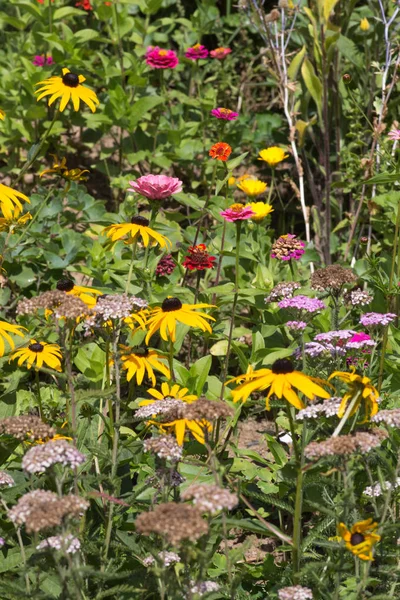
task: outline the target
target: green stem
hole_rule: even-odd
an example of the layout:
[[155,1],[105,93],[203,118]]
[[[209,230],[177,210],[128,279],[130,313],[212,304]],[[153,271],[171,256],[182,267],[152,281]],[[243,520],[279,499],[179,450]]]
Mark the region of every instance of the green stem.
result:
[[271,200],[272,194],[274,188],[275,178],[275,170],[276,169],[272,168],[272,174],[270,187],[267,202],[267,204],[271,204]]
[[41,396],[40,388],[39,373],[39,372],[36,368],[35,373],[35,377],[37,393],[37,397],[39,408],[39,414],[41,419],[44,420],[44,416],[43,411]]
[[174,356],[174,343],[170,338],[169,344],[168,363],[169,361],[170,374],[171,382],[175,382],[175,377],[173,364]]
[[[158,209],[156,204],[152,203],[151,207],[151,211],[149,223],[149,228],[153,228],[156,219],[157,211]],[[149,256],[150,244],[150,242],[147,247],[145,249],[145,253],[144,260],[145,264],[144,268],[147,269]]]
[[132,252],[130,266],[128,274],[127,282],[126,283],[125,294],[129,294],[128,293],[130,286],[133,270],[136,257],[137,244],[137,240],[136,238],[132,245]]
[[49,20],[49,34],[51,35],[53,31],[53,24],[52,5],[52,0],[49,0],[48,4],[48,8],[49,14],[48,12]]
[[32,158],[28,159],[24,166],[20,172],[16,180],[16,183],[20,181],[24,175],[33,164],[38,156],[44,144],[47,139],[59,114],[59,109],[55,110],[53,118],[47,130],[37,146],[33,153]]
[[26,235],[29,231],[32,226],[37,219],[40,213],[46,204],[48,200],[53,192],[53,188],[51,188],[40,205],[38,209],[33,217],[29,222],[27,226],[22,233],[16,242],[14,247],[19,247],[19,246]]
[[358,391],[349,403],[345,412],[341,420],[332,435],[332,437],[337,437],[340,433],[346,423],[348,419],[355,407],[359,399],[361,392],[362,391]]

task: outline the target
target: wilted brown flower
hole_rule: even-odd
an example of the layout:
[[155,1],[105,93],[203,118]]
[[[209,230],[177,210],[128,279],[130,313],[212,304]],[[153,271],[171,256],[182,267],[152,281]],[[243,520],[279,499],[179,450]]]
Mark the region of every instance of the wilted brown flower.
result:
[[387,432],[381,429],[376,428],[368,432],[358,432],[353,435],[344,435],[330,438],[320,442],[312,442],[306,447],[304,452],[306,457],[313,460],[329,456],[343,456],[358,452],[364,454],[379,446],[383,440],[388,436]]
[[193,504],[202,512],[207,512],[213,515],[223,509],[231,510],[237,506],[238,502],[237,496],[229,491],[216,485],[204,484],[194,484],[182,492],[181,496],[183,500],[193,500]]
[[208,532],[208,527],[207,522],[203,519],[199,510],[192,506],[170,502],[158,505],[151,511],[147,513],[143,513],[138,516],[135,523],[137,531],[145,535],[157,534],[163,537],[173,545],[178,545],[184,541],[190,541],[194,542]]
[[270,13],[266,14],[265,18],[265,22],[273,22],[279,20],[280,16],[280,12],[276,9],[273,9]]
[[318,269],[311,275],[311,287],[316,290],[325,292],[326,291],[334,292],[338,294],[342,291],[343,285],[357,282],[357,277],[351,269],[343,267],[339,265],[331,265],[324,268]]
[[0,420],[0,434],[5,434],[10,435],[19,440],[23,440],[27,439],[34,440],[39,440],[45,438],[52,438],[56,433],[54,429],[42,421],[39,417],[28,415],[23,415],[19,416],[9,417]]
[[143,445],[146,452],[151,452],[155,454],[160,458],[169,460],[174,462],[179,461],[182,457],[182,447],[178,444],[173,436],[169,435],[165,435],[148,439],[144,441]]
[[[172,410],[174,414],[174,419],[184,419],[194,421],[204,421],[202,420],[212,421],[221,418],[226,418],[233,415],[233,410],[225,403],[217,401],[212,401],[202,397],[199,399],[190,403],[183,403]],[[168,413],[167,418],[170,419],[170,413]]]
[[51,290],[42,293],[35,297],[25,299],[19,302],[17,306],[17,314],[35,314],[38,309],[49,309],[51,310],[59,306],[66,300],[67,296],[65,292],[57,290]]
[[61,464],[72,468],[76,468],[84,462],[86,457],[64,439],[54,441],[50,441],[41,445],[33,446],[25,455],[22,460],[22,468],[29,473],[40,473],[45,471],[52,466],[56,464]]
[[296,282],[281,282],[276,285],[271,291],[268,297],[265,298],[265,302],[268,303],[273,302],[277,302],[283,299],[292,298],[295,290],[301,288],[300,284]]

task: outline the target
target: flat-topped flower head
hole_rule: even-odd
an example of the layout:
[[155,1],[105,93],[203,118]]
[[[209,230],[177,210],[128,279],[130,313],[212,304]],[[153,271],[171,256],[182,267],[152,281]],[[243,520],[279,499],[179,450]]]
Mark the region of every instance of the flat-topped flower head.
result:
[[153,229],[149,227],[149,220],[140,215],[133,216],[130,223],[114,224],[104,229],[104,231],[111,241],[115,242],[127,236],[129,236],[125,244],[131,244],[140,239],[144,246],[145,247],[158,245],[162,248],[170,249],[172,245],[171,241],[167,238]]
[[220,108],[212,109],[211,111],[211,115],[219,119],[223,120],[232,121],[237,119],[239,115],[239,113],[235,112],[230,109],[219,107]]
[[255,179],[246,178],[246,179],[237,182],[237,186],[239,190],[243,191],[246,195],[251,197],[255,197],[262,194],[266,192],[267,188],[267,184],[261,180]]
[[250,220],[256,222],[260,222],[264,220],[274,210],[270,204],[262,202],[254,202],[246,205],[245,208],[250,208],[254,213]]
[[256,214],[249,205],[246,206],[242,204],[236,203],[230,206],[229,208],[221,212],[220,213],[226,221],[230,222],[234,222],[238,221],[251,219]]
[[305,395],[311,401],[316,397],[329,398],[330,394],[323,389],[316,381],[315,379],[295,370],[294,366],[291,360],[285,358],[276,360],[272,365],[270,369],[264,368],[254,371],[250,370],[247,374],[241,375],[229,381],[234,381],[240,384],[232,393],[234,403],[240,401],[245,402],[252,393],[256,391],[261,391],[269,389],[266,399],[266,410],[269,410],[269,399],[274,393],[279,399],[284,398],[297,409],[304,409],[305,405],[293,388],[295,388]]
[[369,519],[355,523],[349,530],[344,523],[340,523],[338,527],[338,531],[343,540],[345,541],[347,550],[348,550],[360,559],[364,561],[373,561],[373,546],[380,541],[381,537],[375,533],[379,523],[373,522],[372,518]]
[[30,345],[27,347],[16,350],[10,357],[10,361],[18,359],[18,366],[21,367],[25,362],[28,369],[35,365],[36,369],[41,368],[44,364],[57,371],[61,371],[61,362],[62,356],[60,347],[56,344],[49,344],[45,342],[38,342],[32,338]]
[[145,197],[152,200],[162,200],[182,191],[183,182],[180,179],[163,175],[156,175],[148,174],[150,175],[143,176],[134,181],[129,181],[130,188],[127,191],[136,192]]
[[285,298],[278,302],[278,307],[286,309],[292,309],[299,312],[300,314],[311,313],[315,313],[326,308],[326,305],[320,300],[316,298],[310,298],[304,295],[298,295],[291,298]]
[[223,60],[233,51],[229,48],[221,47],[218,47],[210,52],[210,56],[219,60]]
[[337,415],[341,418],[344,414],[349,403],[358,394],[358,398],[349,416],[353,416],[362,403],[365,414],[365,418],[363,422],[369,421],[379,411],[379,391],[371,384],[371,380],[367,377],[356,374],[354,367],[351,372],[346,372],[336,371],[330,375],[329,380],[337,378],[347,384],[349,391],[344,395]]
[[161,306],[151,309],[149,317],[146,324],[148,331],[146,338],[146,345],[157,330],[160,331],[161,338],[166,341],[170,340],[176,342],[176,326],[178,322],[193,328],[199,328],[203,331],[212,332],[211,327],[207,320],[216,321],[213,317],[203,312],[197,312],[198,309],[211,308],[215,306],[204,303],[194,304],[183,304],[177,297],[168,297],[163,302]]
[[263,160],[265,162],[270,166],[274,168],[278,164],[290,156],[284,152],[281,148],[276,146],[273,146],[266,149],[261,150],[259,153],[259,160]]
[[146,63],[152,68],[159,69],[163,69],[174,68],[179,64],[179,60],[176,54],[173,50],[169,50],[163,49],[157,46],[155,47],[149,46],[145,55]]
[[0,357],[4,356],[5,350],[5,341],[13,351],[15,344],[13,338],[10,336],[16,335],[24,338],[26,329],[23,327],[5,322],[0,320]]
[[213,268],[216,257],[209,255],[205,244],[197,244],[199,245],[188,247],[188,256],[186,256],[182,264],[182,266],[192,271],[195,270],[200,271],[208,269]]
[[278,592],[278,596],[279,600],[312,600],[313,598],[312,590],[308,588],[298,585],[282,588]]
[[209,152],[210,157],[220,161],[226,162],[232,152],[232,148],[229,144],[222,142],[218,142],[212,146]]
[[393,322],[396,318],[396,314],[392,313],[384,313],[371,312],[363,314],[360,318],[360,322],[363,326],[368,327],[382,326],[386,326]]
[[155,350],[146,348],[134,348],[130,349],[126,347],[122,347],[123,353],[121,356],[122,366],[127,372],[127,381],[130,381],[134,376],[138,385],[142,384],[145,374],[151,380],[153,387],[156,383],[156,378],[154,372],[156,370],[162,373],[168,378],[170,378],[170,369],[161,361],[165,360],[161,354]]
[[78,111],[80,107],[80,101],[84,102],[94,114],[99,103],[96,93],[92,90],[82,85],[86,78],[73,72],[66,68],[62,68],[62,77],[54,76],[35,85],[41,86],[35,93],[39,94],[37,101],[47,96],[50,96],[48,103],[49,107],[60,97],[59,111],[63,112],[71,99],[75,111]]
[[0,210],[5,218],[9,220],[15,219],[19,216],[23,209],[21,201],[31,203],[28,197],[22,193],[18,191],[4,185],[0,183]]
[[186,58],[196,61],[200,59],[204,59],[208,57],[209,53],[208,49],[203,45],[199,44],[196,44],[186,50],[185,55]]
[[273,244],[271,250],[271,257],[284,261],[287,261],[293,259],[298,261],[305,252],[305,243],[297,239],[296,235],[290,234],[286,234],[279,237]]

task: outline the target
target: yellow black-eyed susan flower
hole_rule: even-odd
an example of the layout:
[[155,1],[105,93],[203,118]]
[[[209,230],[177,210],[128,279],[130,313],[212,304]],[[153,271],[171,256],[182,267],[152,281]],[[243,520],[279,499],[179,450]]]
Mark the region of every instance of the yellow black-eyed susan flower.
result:
[[5,113],[4,111],[0,109],[0,120],[4,120],[5,118]]
[[350,530],[347,527],[344,523],[340,523],[338,527],[339,534],[346,543],[346,548],[356,556],[362,560],[367,561],[373,561],[372,550],[375,544],[380,541],[381,537],[373,532],[378,528],[378,523],[374,522],[372,518],[355,523]]
[[36,340],[32,340],[28,347],[19,349],[14,352],[11,357],[10,360],[18,359],[18,366],[22,366],[25,361],[28,369],[30,369],[36,362],[36,367],[37,369],[41,368],[44,364],[57,371],[61,371],[61,362],[62,356],[60,347],[56,344],[49,344],[45,342],[37,342]]
[[121,356],[122,366],[127,372],[127,380],[130,381],[134,376],[139,386],[142,382],[146,371],[148,378],[151,380],[153,387],[156,383],[156,378],[154,373],[154,369],[159,371],[164,374],[167,378],[170,378],[170,370],[162,361],[164,357],[155,350],[144,348],[136,348],[130,349],[127,347],[122,347],[124,352]]
[[0,217],[0,232],[7,231],[13,233],[19,228],[26,224],[28,221],[32,219],[32,215],[28,212],[24,214],[24,215],[20,217],[18,211],[15,211],[11,218]]
[[100,291],[94,288],[76,285],[73,280],[67,278],[63,278],[57,282],[56,287],[59,291],[63,291],[70,295],[80,298],[88,307],[92,307],[96,305],[96,297],[104,294]]
[[0,321],[0,357],[4,356],[5,350],[5,340],[12,349],[16,348],[14,342],[10,334],[19,336],[24,338],[25,334],[22,332],[26,329],[17,325],[7,323],[3,321]]
[[315,379],[295,370],[292,362],[288,359],[278,359],[272,365],[271,369],[265,368],[254,371],[252,369],[247,373],[233,379],[227,382],[235,381],[241,384],[232,392],[234,402],[240,401],[245,402],[253,392],[269,389],[266,399],[266,409],[269,410],[269,399],[274,393],[279,399],[284,398],[297,409],[304,409],[305,405],[293,388],[296,388],[311,400],[316,396],[323,398],[329,398],[330,394],[324,390],[321,386],[316,383]]
[[78,168],[68,169],[65,156],[60,161],[56,155],[51,155],[53,158],[53,163],[52,167],[43,171],[40,176],[56,174],[68,181],[83,181],[87,179],[86,174],[90,172],[86,169],[83,170]]
[[0,183],[0,210],[5,218],[10,220],[14,218],[19,215],[22,211],[22,207],[21,200],[25,202],[30,203],[30,201],[28,197],[20,192],[4,185]]
[[158,244],[161,248],[171,249],[172,245],[171,241],[167,238],[149,227],[149,220],[142,216],[138,215],[131,218],[131,223],[114,224],[105,228],[106,235],[114,242],[119,240],[126,236],[129,236],[128,240],[124,243],[130,244],[134,243],[140,238],[145,248],[149,245],[153,246]]
[[62,113],[71,99],[75,111],[79,111],[81,99],[88,106],[94,114],[99,103],[96,93],[92,90],[81,84],[86,80],[84,76],[73,73],[68,68],[62,68],[62,77],[54,76],[35,85],[42,86],[35,92],[39,95],[37,99],[38,101],[46,96],[50,96],[48,103],[49,107],[60,97],[59,111]]
[[357,394],[358,398],[349,416],[353,415],[358,409],[361,403],[364,403],[365,417],[365,422],[375,415],[376,415],[379,409],[378,401],[379,397],[379,391],[371,384],[371,380],[367,377],[356,374],[354,368],[353,368],[352,372],[345,372],[337,371],[331,374],[329,379],[338,378],[347,384],[350,391],[343,396],[338,412],[338,416],[342,418],[345,412],[348,404]]
[[214,305],[204,304],[184,304],[177,298],[172,297],[164,300],[161,307],[156,307],[151,310],[146,325],[149,329],[146,338],[146,345],[156,331],[160,331],[161,339],[176,342],[176,324],[179,322],[190,327],[199,328],[203,331],[212,332],[211,326],[206,319],[216,321],[213,317],[203,312],[196,312],[197,309],[208,308],[212,308]]

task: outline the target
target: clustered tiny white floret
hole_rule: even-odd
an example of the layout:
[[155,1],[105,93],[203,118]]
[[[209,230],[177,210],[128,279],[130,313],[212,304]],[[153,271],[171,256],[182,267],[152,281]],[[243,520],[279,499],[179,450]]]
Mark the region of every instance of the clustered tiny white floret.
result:
[[278,591],[279,600],[312,600],[313,598],[312,590],[306,587],[301,586],[297,585],[295,586],[287,587],[282,589]]
[[201,596],[209,593],[218,591],[220,587],[219,584],[213,581],[204,581],[199,583],[191,582],[190,590],[191,594],[197,594]]
[[185,404],[182,400],[177,399],[173,398],[164,398],[166,399],[156,401],[150,404],[143,406],[136,410],[135,417],[139,419],[145,419],[150,418],[156,415],[165,413],[169,411]]
[[385,492],[394,489],[400,486],[400,478],[399,476],[394,484],[388,481],[384,481],[383,488],[379,482],[371,486],[369,486],[364,490],[363,494],[367,496],[373,497],[377,497],[381,496]]
[[172,461],[179,461],[182,457],[182,447],[178,444],[173,436],[169,435],[165,435],[148,439],[143,442],[143,447],[146,452],[152,452],[160,458]]
[[93,307],[93,313],[104,321],[106,322],[110,319],[123,319],[129,317],[132,313],[147,307],[148,303],[143,299],[133,296],[129,296],[126,294],[116,294],[112,295],[108,295],[100,296],[95,307]]
[[327,399],[320,403],[311,404],[305,408],[299,411],[296,416],[296,420],[301,421],[305,419],[311,419],[320,417],[322,415],[329,417],[337,415],[341,402],[341,398],[336,397],[332,397]]
[[[180,557],[177,553],[168,551],[161,551],[158,555],[158,557],[163,564],[163,566],[167,567],[172,565],[181,561]],[[155,558],[152,556],[148,556],[143,560],[143,564],[147,567],[152,566],[155,562]]]
[[371,422],[379,423],[384,422],[387,426],[392,427],[400,428],[400,409],[388,409],[380,411],[375,415],[371,418]]
[[22,460],[22,466],[25,471],[29,473],[39,473],[43,472],[47,469],[56,464],[60,464],[74,468],[85,462],[86,457],[73,446],[65,440],[50,441],[42,445],[38,445],[31,448],[25,455]]
[[3,471],[0,471],[0,487],[12,487],[16,484],[14,480],[10,475]]
[[69,554],[74,554],[80,550],[81,546],[79,539],[70,534],[66,534],[65,536],[52,536],[46,539],[39,543],[36,547],[37,550],[44,550],[48,549],[61,550]]

